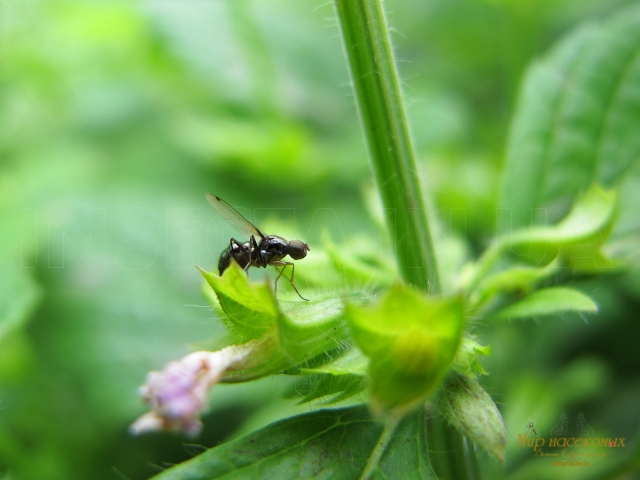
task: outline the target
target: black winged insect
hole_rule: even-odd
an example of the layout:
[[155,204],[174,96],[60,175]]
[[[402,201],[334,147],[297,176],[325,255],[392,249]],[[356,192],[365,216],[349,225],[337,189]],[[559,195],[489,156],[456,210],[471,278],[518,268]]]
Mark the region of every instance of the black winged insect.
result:
[[[277,293],[277,283],[287,266],[291,266],[291,276],[289,280],[292,286],[301,299],[308,301],[299,292],[294,283],[295,264],[282,260],[288,255],[295,260],[303,259],[311,248],[305,243],[298,240],[288,241],[282,237],[274,235],[265,235],[255,226],[230,205],[219,197],[211,194],[206,194],[206,199],[222,218],[239,231],[250,237],[247,242],[241,243],[232,237],[228,248],[221,253],[218,263],[218,268],[220,276],[227,269],[233,258],[245,272],[250,266],[267,268],[268,264],[274,266],[279,273],[275,280],[275,289]],[[280,265],[282,269],[278,269]]]

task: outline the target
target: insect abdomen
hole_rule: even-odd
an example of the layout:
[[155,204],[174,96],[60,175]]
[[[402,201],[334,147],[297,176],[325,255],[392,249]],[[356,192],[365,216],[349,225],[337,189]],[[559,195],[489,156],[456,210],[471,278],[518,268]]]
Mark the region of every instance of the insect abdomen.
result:
[[229,267],[231,259],[231,257],[229,249],[225,249],[221,254],[218,261],[218,265],[219,275],[222,275],[225,270]]
[[233,257],[242,269],[246,269],[246,268],[249,263],[249,258],[250,254],[248,245],[244,245],[242,250],[234,245],[233,249],[232,251],[231,247],[223,251],[220,256],[218,262],[218,266],[219,274],[222,275],[224,271],[228,268]]

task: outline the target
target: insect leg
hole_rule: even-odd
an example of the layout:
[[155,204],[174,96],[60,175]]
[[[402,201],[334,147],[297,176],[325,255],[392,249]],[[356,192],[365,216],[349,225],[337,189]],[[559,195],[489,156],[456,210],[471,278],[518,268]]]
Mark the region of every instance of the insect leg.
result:
[[258,245],[256,241],[255,236],[252,235],[249,241],[250,245],[250,255],[252,255],[254,251],[256,253],[255,254],[257,266],[266,266],[264,263],[263,258],[260,252]]
[[274,264],[274,267],[279,273],[274,282],[274,295],[277,295],[277,283],[279,279],[282,275],[284,271],[284,266],[282,270],[279,270]]
[[295,265],[291,262],[276,261],[271,263],[271,265],[277,266],[283,266],[283,267],[275,281],[275,289],[277,292],[277,283],[278,279],[282,276],[286,267],[290,265],[292,268],[292,273],[291,278],[287,278],[292,286],[301,299],[306,301],[310,301],[305,298],[300,294],[293,281],[295,270]]

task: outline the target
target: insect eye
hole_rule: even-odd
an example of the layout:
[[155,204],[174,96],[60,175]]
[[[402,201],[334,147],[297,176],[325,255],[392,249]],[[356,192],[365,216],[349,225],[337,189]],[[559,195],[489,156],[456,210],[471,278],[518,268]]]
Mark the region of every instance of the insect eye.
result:
[[296,260],[306,257],[307,253],[310,249],[307,244],[297,240],[293,240],[289,242],[288,248],[288,252],[291,257]]

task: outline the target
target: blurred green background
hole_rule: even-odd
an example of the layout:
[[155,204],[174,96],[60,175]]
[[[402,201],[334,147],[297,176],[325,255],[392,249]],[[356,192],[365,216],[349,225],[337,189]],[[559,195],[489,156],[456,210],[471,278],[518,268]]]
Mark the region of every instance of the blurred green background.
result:
[[[206,203],[204,193],[214,192],[257,221],[277,221],[313,246],[323,246],[326,231],[338,245],[358,235],[380,235],[364,206],[362,191],[371,177],[332,4],[294,0],[122,1],[0,0],[0,479],[141,479],[192,456],[200,447],[186,446],[187,439],[167,433],[130,438],[126,428],[144,409],[136,390],[149,370],[156,369],[224,331],[201,294],[195,263],[211,270],[232,232]],[[489,242],[494,230],[494,209],[508,124],[525,66],[576,24],[601,18],[628,0],[386,0],[408,112],[425,184],[447,228],[466,238],[470,260]],[[634,438],[639,422],[640,379],[638,368],[640,281],[634,272],[579,285],[601,303],[601,313],[587,321],[571,317],[477,328],[483,342],[494,346],[486,386],[503,410],[510,433],[506,472],[514,475],[534,462],[515,449],[515,438],[530,418],[542,429],[550,429],[563,410],[572,418],[581,411],[594,429],[619,437]],[[248,385],[218,387],[199,445],[212,446],[233,434],[282,415],[279,394],[286,382],[275,378]],[[487,458],[480,459],[497,479],[501,469]]]

